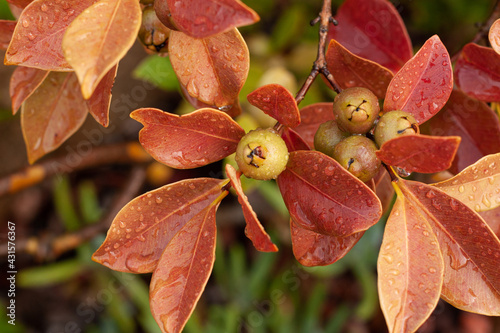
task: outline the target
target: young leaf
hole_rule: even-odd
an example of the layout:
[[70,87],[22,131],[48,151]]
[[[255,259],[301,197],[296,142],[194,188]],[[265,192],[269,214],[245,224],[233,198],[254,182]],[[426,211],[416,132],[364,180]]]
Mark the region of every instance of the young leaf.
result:
[[91,96],[87,101],[89,107],[89,111],[96,121],[104,127],[107,127],[109,124],[109,110],[111,98],[111,91],[113,86],[117,71],[117,64],[114,67],[110,69],[106,75],[101,80]]
[[247,96],[249,103],[255,106],[284,125],[292,128],[298,126],[300,123],[300,114],[294,97],[291,92],[284,87],[278,84],[270,84],[257,88]]
[[202,39],[196,39],[188,36],[181,32],[172,31],[169,40],[169,52],[171,63],[181,85],[185,87],[189,95],[204,103],[220,108],[228,108],[237,102],[238,95],[247,77],[249,68],[249,53],[245,42],[237,29]]
[[394,77],[389,85],[384,103],[384,111],[399,110],[405,111],[413,115],[419,124],[423,123],[434,115],[444,106],[450,95],[453,87],[453,77],[450,57],[445,47],[437,35],[432,36],[434,37],[429,38],[413,58],[409,60],[399,72]]
[[397,72],[413,54],[411,41],[403,21],[395,7],[388,0],[374,0],[370,1],[360,0],[346,0],[339,8],[336,17],[339,24],[329,30],[329,39],[333,38],[343,45],[351,52],[363,58],[371,60],[395,72]]
[[221,189],[225,181],[211,178],[199,178],[197,179],[189,179],[170,184],[144,194],[134,199],[121,209],[113,221],[108,232],[106,239],[97,251],[91,256],[93,260],[114,270],[135,273],[146,273],[154,271],[165,247],[170,243],[172,239],[180,230],[184,230],[185,226],[198,218],[200,213],[206,210],[221,194]]
[[0,20],[0,50],[5,50],[7,49],[10,42],[11,41],[14,30],[17,23],[16,21]]
[[67,62],[63,55],[61,47],[63,36],[69,24],[84,10],[98,0],[70,0],[57,2],[44,0],[35,0],[27,7],[22,12],[14,31],[12,39],[5,55],[5,64],[10,65],[20,65],[47,70],[62,71],[68,71],[72,70],[71,66]]
[[230,179],[231,183],[237,194],[239,203],[241,204],[246,223],[245,234],[252,242],[254,246],[258,251],[267,252],[276,252],[278,249],[269,236],[259,221],[249,202],[247,197],[244,193],[241,184],[240,176],[232,165],[226,164],[225,170],[228,177]]
[[158,161],[172,167],[180,169],[186,169],[200,167],[219,160],[235,152],[240,139],[245,135],[244,130],[231,118],[223,112],[208,108],[197,110],[189,114],[181,116],[164,112],[158,109],[150,108],[143,108],[132,112],[131,117],[146,126],[139,132],[139,140],[144,148]]
[[294,131],[298,133],[307,144],[310,147],[314,147],[314,136],[320,124],[327,121],[334,119],[335,117],[333,113],[333,103],[314,103],[316,104],[309,105],[305,107],[300,110],[301,122],[298,126],[294,128]]
[[24,139],[26,144],[29,162],[32,163],[47,153],[56,149],[82,125],[88,113],[88,107],[79,90],[79,85],[75,73],[54,72],[50,72],[45,79],[40,85],[23,104],[21,110],[21,125]]
[[500,19],[498,19],[491,25],[488,36],[491,45],[494,50],[499,54],[500,54]]
[[500,315],[500,272],[498,268],[500,264],[500,241],[479,215],[458,200],[454,199],[435,187],[416,182],[400,179],[398,185],[407,200],[411,201],[427,219],[437,237],[444,260],[444,279],[441,295],[447,302],[460,309],[487,315]]
[[99,83],[109,70],[119,62],[131,47],[136,39],[140,27],[142,14],[140,3],[136,0],[101,0],[91,6],[76,18],[67,29],[62,42],[64,56],[76,73],[80,82],[82,93],[85,99],[89,99]]
[[333,159],[317,151],[296,151],[290,153],[289,161],[286,169],[278,176],[277,181],[283,198],[292,218],[303,228],[326,235],[344,237],[367,229],[378,221],[381,215],[381,203],[373,192],[362,182],[352,175]]
[[153,316],[163,332],[173,333],[181,332],[199,300],[211,273],[215,259],[216,231],[216,223],[215,216],[218,204],[212,204],[201,211],[184,225],[168,244],[162,254],[157,266],[152,275],[150,287],[150,305]]
[[452,94],[443,109],[436,115],[426,122],[424,126],[421,130],[435,136],[460,136],[462,140],[450,170],[454,175],[486,155],[496,153],[500,151],[500,123],[498,117],[490,107],[485,103],[469,96],[459,90],[453,90]]
[[325,266],[333,263],[345,256],[359,240],[365,232],[360,232],[344,237],[330,236],[314,232],[303,228],[291,218],[290,221],[290,226],[293,252],[295,257],[302,265],[310,267],[315,266]]
[[457,85],[463,92],[480,100],[488,102],[496,102],[500,101],[500,55],[492,49],[487,47],[476,45],[478,44],[469,43],[463,47],[462,51],[459,58],[456,63],[454,73]]
[[371,90],[379,99],[383,99],[386,94],[387,88],[394,75],[390,70],[372,61],[355,55],[348,50],[335,40],[331,39],[326,55],[326,61],[329,70],[335,78],[340,87],[344,89],[351,87],[364,87]]
[[379,151],[376,152],[377,157],[386,164],[402,168],[408,172],[431,173],[442,171],[450,167],[461,140],[461,137],[443,137],[420,135],[405,135],[394,138],[388,141],[383,144]]
[[310,148],[307,144],[298,133],[291,129],[287,127],[286,127],[281,136],[285,142],[287,146],[289,152],[299,150],[310,150]]
[[22,104],[42,83],[50,72],[42,70],[22,66],[18,66],[14,71],[11,77],[10,82],[9,91],[11,99],[12,107],[13,114],[16,114],[18,109],[20,108]]
[[500,206],[500,153],[489,155],[481,159],[474,164],[466,168],[455,176],[447,180],[433,185],[450,196],[460,201],[477,212],[490,210]]

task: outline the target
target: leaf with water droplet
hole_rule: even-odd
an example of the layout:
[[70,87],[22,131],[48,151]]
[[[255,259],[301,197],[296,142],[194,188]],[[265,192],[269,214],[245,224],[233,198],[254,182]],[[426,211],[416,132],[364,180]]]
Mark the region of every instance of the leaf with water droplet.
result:
[[[389,84],[394,75],[390,70],[375,62],[355,55],[348,50],[333,38],[328,47],[326,54],[326,60],[329,71],[335,78],[340,87],[344,89],[351,87],[363,87],[370,90],[380,99],[384,98]],[[329,85],[326,79],[323,80]]]
[[385,142],[380,149],[376,153],[378,158],[388,165],[399,167],[409,172],[433,173],[445,170],[450,167],[461,140],[461,137],[445,137],[421,135],[403,135]]
[[150,306],[153,316],[163,332],[181,332],[199,300],[211,273],[215,259],[216,231],[215,217],[218,203],[207,207],[191,218],[177,234],[170,241],[163,252],[157,266],[152,275],[150,287]]
[[117,65],[113,66],[99,83],[89,99],[86,101],[89,106],[89,111],[96,121],[104,127],[107,127],[109,124],[109,112],[111,97],[111,91],[113,86],[117,71]]
[[439,301],[443,279],[443,260],[435,234],[427,221],[427,217],[418,210],[414,203],[398,191],[399,193],[385,227],[384,235],[377,263],[378,285],[380,304],[390,332],[414,332],[427,320]]
[[0,20],[0,50],[7,50],[9,44],[10,44],[15,27],[17,23],[16,21],[2,20]]
[[496,102],[500,101],[500,55],[491,48],[478,45],[473,43],[469,43],[463,47],[462,51],[455,65],[454,73],[457,86],[465,93],[480,100],[487,102]]
[[22,66],[18,66],[14,71],[12,75],[10,80],[9,91],[11,99],[12,104],[12,108],[13,114],[16,114],[18,109],[20,108],[22,104],[42,83],[50,72],[42,70]]
[[404,66],[401,70],[397,72],[389,85],[384,103],[384,111],[401,110],[405,111],[413,115],[418,123],[422,124],[433,116],[444,106],[450,95],[453,87],[453,79],[451,61],[447,50],[437,35],[431,36],[421,48]]
[[296,151],[290,153],[289,161],[285,170],[278,176],[277,181],[283,198],[292,218],[303,228],[326,235],[344,237],[367,229],[378,221],[381,215],[381,203],[374,193],[362,182],[352,175],[333,159],[317,151]]
[[269,236],[258,219],[249,202],[247,197],[244,193],[241,184],[240,177],[241,173],[237,173],[234,167],[227,163],[225,169],[227,175],[231,182],[232,187],[234,188],[238,196],[238,200],[242,207],[244,216],[246,223],[245,234],[252,242],[254,246],[258,251],[267,252],[276,252],[278,249]]
[[297,127],[300,123],[300,113],[292,93],[282,86],[278,84],[269,84],[258,88],[249,94],[248,94],[247,98],[250,104],[254,105],[268,115],[272,117],[282,124],[289,127]]
[[132,112],[131,117],[146,126],[139,132],[139,140],[145,149],[158,161],[174,168],[185,169],[200,167],[219,160],[235,152],[240,139],[245,135],[244,131],[233,119],[223,112],[211,108],[200,109],[188,114],[180,116],[152,108],[143,108]]
[[222,194],[221,189],[226,181],[212,178],[197,178],[184,180],[161,187],[137,197],[124,206],[113,220],[105,240],[98,250],[92,256],[93,260],[112,269],[119,271],[137,273],[144,273],[151,272],[155,269],[163,251],[175,235],[209,206]]
[[236,104],[239,93],[247,77],[249,68],[249,54],[247,46],[237,28],[214,36],[201,39],[192,38],[181,32],[172,31],[169,40],[169,53],[172,66],[181,84],[186,90],[189,95],[204,103],[217,107],[223,107]]
[[296,127],[293,130],[298,133],[309,147],[314,147],[314,137],[317,130],[320,124],[327,121],[334,119],[335,117],[333,113],[333,103],[316,103],[307,106],[301,109],[300,110],[301,123]]
[[490,42],[492,48],[499,54],[500,54],[500,19],[497,19],[491,26],[489,31],[488,38]]
[[21,112],[21,125],[24,139],[26,144],[29,162],[32,163],[47,153],[52,151],[59,147],[65,140],[78,130],[83,123],[89,111],[88,107],[79,90],[79,85],[75,73],[55,72],[50,72],[44,80],[22,105]]
[[88,100],[101,80],[125,55],[136,39],[141,23],[142,12],[139,2],[135,0],[101,0],[91,6],[77,17],[68,28],[63,37],[62,46],[65,58],[75,71],[80,82],[83,96]]

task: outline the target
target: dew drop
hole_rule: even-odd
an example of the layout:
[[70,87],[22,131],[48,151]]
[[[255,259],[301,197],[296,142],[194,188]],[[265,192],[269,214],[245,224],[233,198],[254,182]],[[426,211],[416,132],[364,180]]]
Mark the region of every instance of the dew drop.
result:
[[466,190],[465,189],[463,185],[460,185],[458,189],[459,192],[462,193]]
[[155,200],[155,201],[157,204],[161,204],[163,200],[162,199],[161,197],[157,196]]

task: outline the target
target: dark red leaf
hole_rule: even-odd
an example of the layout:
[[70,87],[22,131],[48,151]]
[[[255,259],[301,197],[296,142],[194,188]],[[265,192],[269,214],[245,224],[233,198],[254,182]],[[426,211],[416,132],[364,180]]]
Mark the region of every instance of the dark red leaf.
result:
[[479,99],[488,102],[496,102],[500,101],[500,54],[496,53],[493,49],[475,44],[469,43],[463,48],[459,58],[456,63],[454,73],[457,86],[467,94]]
[[14,71],[11,77],[9,91],[11,99],[12,104],[12,108],[13,114],[16,114],[18,109],[20,108],[22,104],[40,85],[45,79],[49,73],[48,71],[41,70],[33,68],[18,66]]
[[434,115],[444,106],[450,95],[453,87],[453,80],[451,63],[449,55],[445,47],[437,35],[435,35],[426,41],[426,42],[413,58],[406,63],[402,69],[398,72],[390,83],[384,103],[384,111],[401,110],[411,113],[420,125]]
[[5,50],[7,49],[12,37],[15,27],[17,23],[16,21],[0,20],[0,50]]
[[269,236],[259,221],[249,202],[247,197],[244,193],[241,184],[240,176],[232,165],[226,164],[225,170],[227,175],[231,182],[232,187],[234,188],[237,194],[239,203],[241,204],[246,223],[245,234],[252,242],[254,246],[258,251],[267,252],[276,252],[278,249]]
[[15,5],[15,6],[20,8],[24,8],[32,2],[34,1],[32,0],[7,0],[8,3]]
[[333,103],[314,103],[316,104],[309,105],[305,107],[300,110],[301,120],[301,124],[293,129],[293,130],[298,133],[305,142],[310,147],[314,147],[314,136],[320,124],[327,121],[334,119],[335,117],[333,113]]
[[374,61],[396,73],[413,54],[411,42],[405,26],[398,12],[390,2],[386,0],[346,0],[339,8],[336,17],[339,24],[335,26],[332,25],[329,31],[329,38],[336,40],[353,53],[359,56]]
[[99,124],[105,127],[109,126],[109,110],[111,98],[111,91],[113,86],[117,71],[117,65],[115,65],[101,80],[94,91],[90,98],[86,101],[89,106],[89,111]]
[[290,153],[289,161],[286,169],[278,176],[277,181],[285,203],[293,219],[303,228],[326,235],[345,237],[367,229],[378,221],[381,215],[381,203],[374,193],[362,182],[353,176],[333,159],[317,151],[296,151]]
[[252,92],[247,97],[249,103],[260,109],[265,113],[272,117],[282,124],[289,127],[297,127],[300,123],[300,114],[294,96],[284,87],[278,84],[269,84],[258,88]]
[[375,62],[355,55],[349,51],[340,44],[336,40],[332,39],[329,44],[326,56],[327,65],[330,72],[335,77],[336,81],[342,89],[353,87],[364,87],[371,90],[380,100],[384,98],[389,84],[394,75],[391,71]]
[[93,260],[114,270],[135,273],[145,273],[152,272],[156,267],[163,251],[177,233],[194,220],[222,194],[221,189],[225,181],[211,178],[200,178],[196,179],[189,179],[170,184],[144,194],[130,201],[117,215],[113,221],[104,242],[92,256]]
[[442,171],[450,167],[461,140],[461,137],[443,137],[420,135],[405,135],[390,140],[384,143],[378,152],[376,152],[378,158],[386,164],[402,168],[408,172],[431,173]]
[[285,128],[285,129],[281,135],[287,146],[289,152],[299,150],[310,150],[310,148],[307,144],[298,133],[293,130],[289,128]]
[[131,113],[131,117],[146,126],[139,132],[139,139],[144,148],[158,161],[175,168],[186,169],[199,167],[219,160],[235,152],[238,142],[245,134],[244,130],[231,118],[223,112],[211,108],[200,109],[188,114],[181,116],[164,112],[158,109],[150,108],[142,108]]

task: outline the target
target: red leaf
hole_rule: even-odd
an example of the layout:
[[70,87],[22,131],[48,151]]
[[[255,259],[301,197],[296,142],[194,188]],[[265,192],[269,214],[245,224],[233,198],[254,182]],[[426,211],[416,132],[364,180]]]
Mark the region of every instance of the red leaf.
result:
[[371,90],[380,100],[384,98],[389,84],[394,75],[391,71],[375,62],[355,55],[349,51],[335,40],[331,39],[326,55],[326,61],[329,70],[335,78],[340,87],[344,89],[351,87],[364,87]]
[[488,102],[496,102],[500,101],[500,54],[496,53],[493,49],[475,44],[470,43],[465,45],[456,63],[454,73],[457,86],[467,94],[481,100]]
[[300,123],[300,114],[294,96],[286,88],[278,84],[269,84],[258,88],[252,92],[247,97],[249,103],[260,109],[265,113],[272,117],[282,124],[289,127],[297,127]]
[[165,249],[152,276],[150,287],[150,305],[153,316],[163,332],[175,333],[181,332],[199,300],[211,273],[215,259],[216,231],[215,215],[218,204],[207,207],[186,223],[182,229],[175,235]]
[[435,35],[426,41],[426,42],[413,58],[407,62],[404,66],[395,76],[390,83],[384,103],[384,111],[401,110],[411,113],[420,125],[439,111],[444,105],[450,96],[453,86],[453,80],[451,63],[449,55],[445,47],[437,35]]
[[289,128],[285,128],[285,129],[281,135],[287,146],[287,148],[289,152],[299,150],[310,150],[309,146],[307,144],[298,133],[293,130]]
[[96,121],[104,127],[107,127],[109,124],[109,110],[111,98],[111,91],[113,86],[117,71],[117,65],[116,65],[103,77],[91,96],[87,101],[91,115],[95,118]]
[[34,1],[32,0],[8,0],[6,1],[20,8],[24,8],[32,2]]
[[250,8],[238,0],[206,0],[202,1],[188,0],[157,0],[160,1],[166,1],[171,14],[171,18],[178,29],[194,38],[204,38],[215,35],[219,33],[231,30],[233,28],[252,24],[260,20],[259,16]]
[[343,45],[351,52],[363,58],[372,60],[396,73],[413,54],[410,38],[405,26],[398,12],[390,2],[386,0],[346,0],[339,8],[336,17],[339,24],[335,26],[332,25],[329,31],[329,39],[333,38]]
[[355,233],[351,235],[344,237],[329,236],[314,232],[303,228],[292,219],[290,219],[290,224],[293,252],[295,257],[302,265],[310,267],[313,266],[325,266],[333,263],[345,256],[359,240],[365,232]]
[[294,131],[298,133],[307,144],[310,147],[314,147],[314,136],[320,124],[327,121],[334,119],[335,117],[333,113],[333,103],[316,103],[305,107],[300,110],[301,118],[301,124],[294,128]]
[[237,194],[239,203],[241,204],[246,223],[245,234],[252,242],[254,246],[258,251],[267,252],[275,252],[279,249],[272,243],[271,239],[259,221],[249,202],[247,197],[244,193],[241,184],[240,176],[232,165],[226,164],[225,170],[227,175],[231,182],[231,183]]
[[245,133],[239,125],[225,113],[210,108],[200,109],[186,115],[180,116],[152,108],[142,108],[131,113],[131,117],[146,126],[139,132],[139,139],[144,148],[158,161],[174,168],[185,169],[200,167],[219,160],[235,152],[238,143]]
[[156,267],[164,249],[178,232],[184,229],[186,225],[194,220],[222,194],[221,189],[225,181],[211,178],[186,179],[162,187],[144,194],[130,201],[117,215],[113,221],[105,240],[98,250],[92,256],[93,260],[114,270],[135,273],[145,273],[152,272]]
[[210,105],[199,101],[196,97],[192,97],[188,92],[186,88],[182,85],[180,85],[180,89],[182,94],[186,101],[190,104],[196,109],[207,108],[211,108],[216,109],[223,112],[227,114],[232,118],[235,118],[242,113],[241,105],[237,99],[233,105],[229,105],[225,107],[217,107],[214,105]]
[[484,220],[496,235],[496,236],[500,238],[500,207],[497,207],[497,208],[483,212],[478,213]]
[[384,143],[378,152],[376,152],[378,158],[386,164],[402,168],[408,172],[431,173],[442,171],[450,167],[461,140],[461,137],[438,137],[422,135],[405,135],[390,140]]
[[468,166],[474,163],[484,156],[495,153],[500,152],[500,123],[497,116],[488,105],[480,101],[470,97],[458,90],[453,91],[447,103],[441,111],[427,122],[422,129],[435,136],[460,136],[462,139],[455,158],[451,167],[450,171],[456,174]]
[[278,184],[284,200],[292,218],[303,228],[326,235],[344,237],[367,229],[378,221],[381,215],[381,203],[372,191],[362,182],[353,176],[333,159],[317,151],[297,151],[290,153],[289,161],[286,169],[277,178]]
[[394,190],[391,179],[388,172],[384,168],[380,168],[379,173],[373,178],[374,190],[377,196],[381,202],[383,210],[383,215],[390,208],[394,195]]
[[490,43],[493,49],[499,54],[500,54],[500,19],[497,19],[491,26],[489,31],[489,35],[488,35]]
[[14,30],[17,23],[16,21],[0,20],[0,50],[5,50],[7,49],[10,42],[11,41]]
[[48,71],[41,70],[22,66],[18,66],[14,71],[11,77],[9,91],[12,103],[12,108],[13,114],[16,114],[18,109],[20,108],[22,104],[40,85],[45,79],[49,73]]

